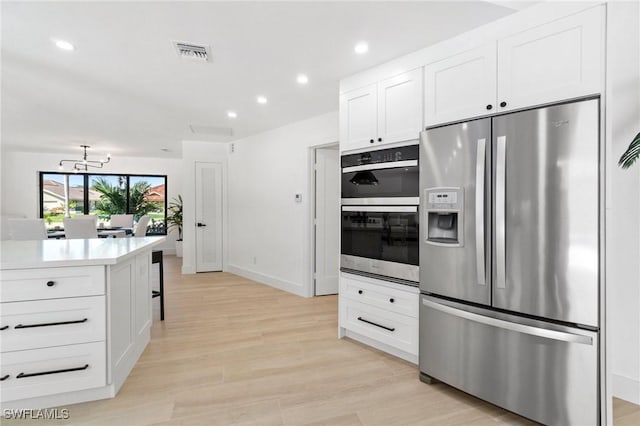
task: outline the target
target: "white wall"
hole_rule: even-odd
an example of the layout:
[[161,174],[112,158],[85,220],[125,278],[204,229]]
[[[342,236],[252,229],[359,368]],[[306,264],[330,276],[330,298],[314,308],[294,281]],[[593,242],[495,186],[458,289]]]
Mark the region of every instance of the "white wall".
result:
[[[1,161],[1,199],[0,209],[3,214],[19,213],[29,218],[39,218],[39,177],[38,172],[43,171],[54,172],[58,171],[58,163],[61,158],[69,158],[65,154],[22,152],[3,150]],[[110,173],[147,174],[158,174],[167,175],[167,191],[166,196],[169,201],[182,191],[181,159],[171,159],[131,157],[113,157],[110,163],[99,172]],[[176,234],[172,231],[164,244],[158,247],[174,255]]]
[[223,210],[222,224],[223,222],[223,270],[226,270],[227,234],[227,183],[228,179],[227,164],[227,158],[228,144],[211,142],[195,141],[182,141],[182,172],[183,190],[182,194],[184,203],[183,216],[183,257],[182,274],[196,273],[195,206],[195,162],[217,162],[222,164],[222,180],[223,192],[222,196]]
[[608,7],[607,73],[606,136],[608,141],[607,160],[607,206],[606,215],[607,237],[607,317],[611,359],[613,395],[640,405],[640,200],[640,161],[628,170],[621,170],[616,163],[633,138],[640,130],[640,6],[638,2],[609,2]]
[[[311,296],[312,286],[309,275],[310,261],[310,212],[309,187],[311,147],[338,141],[338,115],[336,111],[298,122],[235,142],[235,152],[229,155],[228,204],[228,235],[226,270],[302,296]],[[302,193],[302,203],[296,203],[294,199],[296,193]]]

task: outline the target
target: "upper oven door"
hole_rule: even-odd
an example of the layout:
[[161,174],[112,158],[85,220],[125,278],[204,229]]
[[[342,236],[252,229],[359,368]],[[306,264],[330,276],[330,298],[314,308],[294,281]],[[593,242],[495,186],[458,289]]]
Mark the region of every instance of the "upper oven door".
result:
[[365,204],[374,205],[390,204],[397,205],[415,205],[419,203],[419,183],[418,150],[417,145],[392,149],[342,156],[342,177],[341,188],[343,205],[361,205]]
[[418,206],[342,206],[341,254],[346,255],[412,265],[418,265],[419,261],[418,250]]

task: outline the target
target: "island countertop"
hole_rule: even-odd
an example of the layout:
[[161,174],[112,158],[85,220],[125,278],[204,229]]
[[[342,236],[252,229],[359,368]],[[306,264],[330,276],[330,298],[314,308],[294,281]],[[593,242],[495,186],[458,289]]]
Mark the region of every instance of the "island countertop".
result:
[[151,237],[76,239],[44,240],[30,241],[1,241],[0,248],[0,269],[5,270],[43,267],[56,267],[102,265],[112,265],[138,253],[156,246],[164,241],[166,237]]

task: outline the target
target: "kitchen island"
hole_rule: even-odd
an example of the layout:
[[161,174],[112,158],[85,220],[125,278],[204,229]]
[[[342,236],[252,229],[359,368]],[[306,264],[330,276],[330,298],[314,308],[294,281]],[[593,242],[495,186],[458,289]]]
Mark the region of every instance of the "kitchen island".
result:
[[43,408],[107,398],[115,396],[149,342],[152,318],[151,299],[151,255],[153,247],[163,242],[165,237],[89,239],[29,241],[1,241],[0,249],[0,408]]

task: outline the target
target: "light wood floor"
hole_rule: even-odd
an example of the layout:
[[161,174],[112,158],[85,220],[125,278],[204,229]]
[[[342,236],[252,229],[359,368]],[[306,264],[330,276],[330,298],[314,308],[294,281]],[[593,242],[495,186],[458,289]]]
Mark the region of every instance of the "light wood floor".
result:
[[[68,406],[71,419],[51,421],[50,424],[115,425],[228,425],[236,424],[293,425],[395,425],[419,424],[432,425],[527,425],[529,421],[441,384],[430,386],[419,381],[417,367],[352,341],[337,339],[337,298],[333,296],[304,299],[225,272],[180,276],[178,258],[166,256],[165,263],[166,320],[159,322],[156,298],[151,342],[118,395],[112,399]],[[615,399],[614,412],[617,425],[640,425],[640,407]],[[38,420],[30,423],[44,425],[46,421]],[[3,424],[18,424],[4,420]]]

